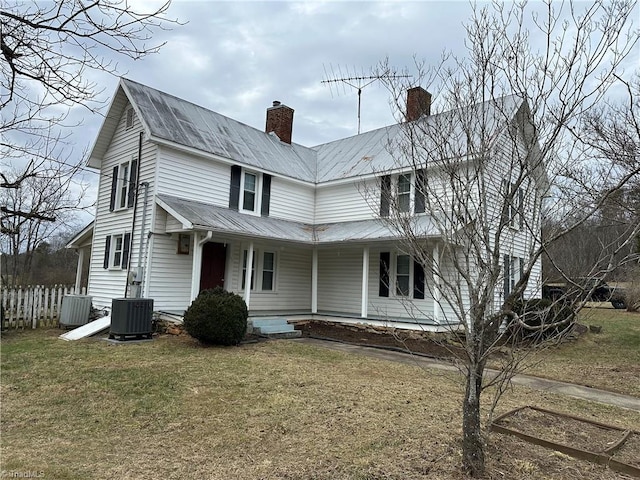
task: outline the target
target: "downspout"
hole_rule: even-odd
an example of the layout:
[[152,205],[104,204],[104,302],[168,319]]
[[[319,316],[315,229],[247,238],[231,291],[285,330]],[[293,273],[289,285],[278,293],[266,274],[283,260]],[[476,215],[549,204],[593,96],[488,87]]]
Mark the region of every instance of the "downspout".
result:
[[[129,261],[131,257],[131,246],[133,245],[133,241],[135,229],[137,208],[140,182],[140,174],[142,151],[143,132],[139,132],[137,169],[136,176],[135,195],[133,209],[133,214],[129,250]],[[129,266],[125,282],[124,298],[128,297],[128,293],[129,279],[131,271],[131,262],[127,261]]]

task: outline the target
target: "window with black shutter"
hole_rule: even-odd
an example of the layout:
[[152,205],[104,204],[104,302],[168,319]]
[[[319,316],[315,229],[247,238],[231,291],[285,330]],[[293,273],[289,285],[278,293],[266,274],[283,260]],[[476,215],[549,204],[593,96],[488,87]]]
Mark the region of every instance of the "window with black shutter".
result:
[[391,178],[389,175],[381,176],[381,185],[380,208],[380,217],[388,217],[389,215],[390,200],[391,190]]
[[263,174],[262,177],[263,180],[262,185],[262,191],[261,214],[263,216],[269,216],[270,203],[271,181],[271,175]]
[[241,166],[231,165],[230,191],[229,204],[229,208],[236,210],[240,209],[239,208],[240,191],[241,175]]
[[425,299],[425,275],[423,267],[421,263],[414,260],[413,293],[413,299]]

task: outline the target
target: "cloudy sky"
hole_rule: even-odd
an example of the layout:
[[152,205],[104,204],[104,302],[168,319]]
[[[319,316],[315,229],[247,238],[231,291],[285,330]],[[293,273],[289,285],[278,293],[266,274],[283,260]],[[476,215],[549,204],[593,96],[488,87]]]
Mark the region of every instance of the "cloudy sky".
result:
[[[462,50],[464,31],[463,23],[470,13],[469,4],[461,1],[381,2],[304,2],[192,1],[174,0],[167,16],[188,23],[156,34],[153,41],[167,41],[159,53],[136,62],[121,62],[120,69],[124,76],[211,109],[260,129],[264,128],[266,108],[276,99],[295,109],[293,141],[310,146],[357,133],[357,90],[343,84],[323,85],[323,80],[354,76],[369,76],[373,68],[386,58],[396,68],[413,70],[414,58],[435,62],[444,50]],[[387,89],[375,82],[362,90],[361,127],[364,132],[393,122]],[[85,114],[82,139],[94,139],[101,120],[98,115]],[[91,77],[104,89],[107,98],[116,90],[117,78],[99,75]]]
[[[185,23],[154,34],[153,42],[167,42],[160,52],[135,62],[119,59],[119,72],[126,77],[208,108],[259,129],[264,129],[266,108],[276,99],[294,109],[293,142],[310,146],[357,134],[357,89],[335,82],[332,89],[321,81],[354,76],[370,76],[373,68],[386,58],[394,68],[414,73],[416,60],[433,66],[446,50],[465,57],[465,23],[473,13],[470,4],[464,0],[363,2],[325,1],[292,2],[278,1],[197,1],[173,0],[167,16]],[[361,130],[366,131],[394,123],[389,94],[379,81],[362,89]],[[102,122],[101,114],[93,114],[82,108],[74,108],[71,119],[83,122],[73,133],[74,155],[78,156],[93,143]],[[107,103],[117,88],[118,77],[92,71],[88,77],[103,91],[101,99]],[[157,1],[137,0],[132,3],[141,11],[160,6]],[[86,198],[94,200],[97,174],[86,173],[85,179],[94,185]]]

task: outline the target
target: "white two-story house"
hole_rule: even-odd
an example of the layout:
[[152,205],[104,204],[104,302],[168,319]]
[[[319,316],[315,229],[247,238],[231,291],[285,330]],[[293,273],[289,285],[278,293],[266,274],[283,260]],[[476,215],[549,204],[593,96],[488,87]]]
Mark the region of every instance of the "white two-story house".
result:
[[[277,101],[266,111],[266,130],[254,128],[194,104],[127,79],[121,80],[87,161],[88,166],[100,172],[95,221],[69,242],[68,247],[80,250],[80,263],[89,261],[88,293],[97,307],[109,307],[113,298],[140,296],[154,299],[154,310],[182,314],[201,290],[221,286],[244,297],[251,316],[323,315],[351,321],[393,321],[437,325],[455,321],[421,264],[400,248],[396,232],[379,218],[389,214],[384,192],[392,188],[402,207],[415,219],[416,232],[435,252],[445,240],[415,187],[420,175],[429,175],[428,169],[418,173],[408,164],[403,167],[389,151],[389,141],[402,126],[394,125],[310,148],[291,142],[294,110]],[[505,260],[505,290],[517,280],[518,262],[525,261],[531,232],[514,229],[508,251],[501,252]],[[430,95],[422,89],[410,89],[407,101],[407,121],[428,121]],[[541,281],[539,264],[534,265],[527,293],[535,295]],[[513,98],[511,108],[515,116],[523,102]],[[505,126],[494,121],[497,138]],[[507,292],[496,291],[497,305]],[[416,315],[408,312],[407,302],[415,306]]]

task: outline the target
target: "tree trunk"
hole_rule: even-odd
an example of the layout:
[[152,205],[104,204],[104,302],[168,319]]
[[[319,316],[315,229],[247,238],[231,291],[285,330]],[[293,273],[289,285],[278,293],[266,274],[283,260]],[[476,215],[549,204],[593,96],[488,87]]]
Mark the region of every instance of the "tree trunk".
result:
[[485,462],[484,441],[481,426],[480,398],[484,366],[482,362],[479,364],[473,363],[468,366],[467,382],[463,404],[463,467],[466,473],[472,477],[477,478],[483,476],[485,469]]

